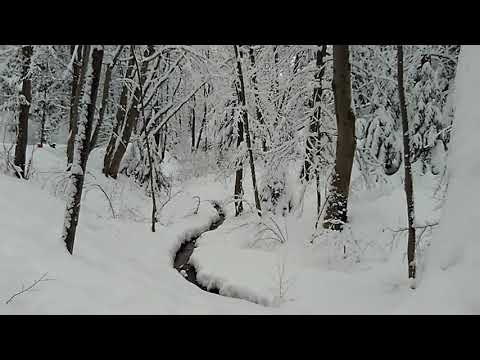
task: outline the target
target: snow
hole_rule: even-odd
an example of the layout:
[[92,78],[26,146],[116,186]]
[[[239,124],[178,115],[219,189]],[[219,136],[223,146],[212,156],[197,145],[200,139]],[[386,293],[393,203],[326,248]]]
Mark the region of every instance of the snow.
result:
[[478,179],[480,175],[480,160],[475,155],[479,148],[478,141],[473,136],[480,128],[478,120],[478,101],[475,94],[480,86],[480,72],[475,70],[476,62],[480,57],[480,52],[476,46],[464,46],[461,51],[457,72],[456,85],[456,121],[452,131],[452,140],[448,163],[449,175],[449,196],[443,214],[444,221],[441,226],[441,235],[438,241],[438,248],[441,248],[441,266],[445,268],[461,260],[463,256],[462,252],[471,244],[475,244],[476,230],[472,225],[476,219],[475,210],[480,200],[480,195],[478,191]]
[[[273,239],[259,239],[258,217],[248,212],[237,218],[233,217],[233,204],[224,201],[232,195],[234,176],[223,178],[210,174],[191,178],[176,185],[172,197],[161,210],[157,232],[151,233],[149,223],[151,204],[143,191],[121,174],[117,180],[106,178],[100,172],[105,149],[95,149],[90,156],[74,254],[70,256],[60,238],[65,196],[61,190],[64,179],[65,146],[54,149],[46,147],[34,151],[33,178],[28,183],[0,174],[0,196],[10,208],[3,208],[0,223],[3,237],[0,246],[0,271],[10,276],[0,278],[0,313],[67,314],[147,313],[168,314],[253,314],[383,313],[461,310],[455,298],[446,301],[445,307],[422,308],[423,303],[412,302],[412,294],[406,274],[406,234],[393,240],[387,227],[394,229],[403,227],[407,224],[404,194],[400,184],[401,170],[397,175],[397,182],[376,191],[357,191],[352,198],[349,212],[351,221],[344,234],[322,233],[312,239],[315,203],[314,186],[306,187],[303,213],[283,217],[279,214],[273,217],[287,240],[284,245]],[[173,269],[173,257],[183,241],[206,230],[219,217],[208,200],[219,200],[225,207],[227,219],[218,229],[206,232],[199,238],[191,260],[197,271],[197,280],[208,288],[219,288],[221,296],[205,292],[185,280],[183,275]],[[415,193],[419,223],[435,222],[436,204],[429,195],[433,190],[432,179],[416,176],[416,185],[422,190]],[[35,291],[19,295],[8,305],[3,303],[18,290],[44,275],[55,280],[37,283]],[[249,172],[245,170],[244,190],[248,201],[253,202],[253,192]],[[94,190],[93,183],[101,186],[110,197],[114,211],[114,217],[102,192]],[[164,166],[167,171],[181,166],[169,154]],[[198,214],[194,214],[197,201],[194,196],[201,198]],[[421,279],[416,291],[421,291],[426,280]],[[273,228],[275,223],[265,218],[265,223]],[[435,286],[428,294],[437,294],[439,290]],[[264,171],[259,163],[259,175]]]
[[[157,233],[151,233],[148,222],[140,222],[125,218],[121,221],[105,218],[105,205],[101,193],[94,192],[83,200],[73,257],[69,255],[60,237],[65,203],[63,199],[53,197],[48,188],[42,188],[38,177],[36,185],[0,174],[0,197],[5,205],[1,210],[0,223],[2,238],[0,245],[0,272],[9,275],[0,277],[0,314],[116,314],[143,313],[174,314],[187,313],[210,314],[233,313],[258,313],[256,306],[245,301],[226,298],[205,292],[185,280],[172,266],[173,255],[183,240],[208,228],[218,215],[208,202],[202,202],[197,215],[189,215],[191,207],[185,198],[175,205],[177,222],[168,226],[158,225]],[[41,166],[43,171],[53,173],[64,165],[65,147],[43,148],[36,151],[34,164]],[[22,283],[26,287],[47,272],[47,277],[55,280],[38,283],[34,291],[19,295],[10,304],[4,304],[7,299],[22,288]],[[142,200],[143,193],[130,191],[126,194],[134,202],[143,204],[145,213],[148,213],[148,202]],[[100,164],[95,162],[96,156],[92,156],[89,170],[99,181],[105,179],[99,172]],[[183,214],[177,210],[184,208]]]
[[[349,210],[350,222],[343,234],[324,232],[314,239],[310,237],[315,221],[314,217],[316,204],[315,189],[312,183],[306,190],[302,216],[293,213],[285,218],[279,215],[273,218],[287,240],[282,246],[279,241],[270,239],[262,240],[258,233],[263,227],[259,226],[255,216],[246,214],[238,218],[229,217],[217,230],[204,233],[197,241],[197,247],[190,260],[197,270],[197,279],[202,285],[219,289],[220,294],[236,298],[240,298],[275,309],[277,313],[296,314],[354,314],[363,313],[368,314],[393,313],[411,295],[410,284],[407,277],[406,244],[406,231],[394,241],[388,228],[406,228],[407,220],[405,197],[402,186],[395,186],[392,190],[384,189],[376,194],[371,191],[358,192],[353,196]],[[436,202],[431,198],[432,180],[421,179],[416,172],[421,191],[415,194],[419,223],[433,223],[439,215],[435,208]],[[245,192],[250,202],[253,198],[251,186],[247,181]],[[270,227],[275,226],[271,220],[264,220]],[[245,179],[250,177],[246,172]]]
[[[407,241],[407,214],[403,180],[403,167],[386,181],[373,187],[366,185],[355,161],[352,176],[352,189],[349,201],[349,220],[342,233],[315,229],[316,185],[299,185],[297,177],[298,164],[283,164],[288,191],[286,197],[302,207],[285,216],[266,213],[261,220],[246,205],[244,215],[235,218],[232,201],[234,176],[221,176],[195,162],[209,159],[199,157],[183,162],[167,152],[161,170],[173,180],[171,198],[159,197],[159,221],[155,234],[150,231],[151,202],[144,190],[120,173],[117,180],[104,177],[101,172],[105,148],[94,149],[89,159],[73,256],[69,255],[61,238],[68,181],[64,146],[38,148],[34,153],[28,148],[27,157],[33,156],[30,181],[24,181],[0,173],[0,233],[0,310],[1,314],[399,314],[480,314],[480,291],[477,285],[480,272],[480,251],[476,223],[480,194],[477,189],[480,176],[479,144],[476,137],[480,130],[478,92],[480,88],[480,46],[462,46],[455,87],[455,118],[448,155],[437,141],[432,161],[436,174],[421,175],[420,162],[413,165],[416,225],[440,224],[417,232],[417,280],[408,280],[406,255]],[[174,255],[183,242],[202,233],[190,260],[197,272],[197,281],[209,289],[218,289],[221,296],[206,292],[187,281],[185,271],[177,272],[173,267]],[[247,202],[254,204],[250,172],[245,163],[243,187]],[[227,219],[215,230],[207,231],[219,217],[210,200],[218,201],[224,208]],[[10,297],[44,276],[49,281],[41,281],[30,291],[19,295],[6,305]],[[256,166],[259,182],[268,178],[268,171],[257,161]],[[448,191],[445,203],[438,192],[447,180]],[[446,157],[448,162],[448,179],[444,178],[442,166]]]
[[428,255],[428,261],[424,278],[417,288],[416,303],[411,302],[405,307],[404,312],[430,312],[476,314],[480,313],[480,291],[477,284],[480,271],[480,246],[477,227],[479,198],[478,183],[480,175],[480,161],[477,155],[480,149],[480,145],[476,137],[480,129],[478,118],[480,107],[477,94],[480,87],[480,70],[478,66],[480,59],[480,46],[462,46],[457,71],[455,101],[456,105],[455,118],[452,134],[452,141],[449,147],[448,164],[449,181],[447,198],[443,209],[438,233]]

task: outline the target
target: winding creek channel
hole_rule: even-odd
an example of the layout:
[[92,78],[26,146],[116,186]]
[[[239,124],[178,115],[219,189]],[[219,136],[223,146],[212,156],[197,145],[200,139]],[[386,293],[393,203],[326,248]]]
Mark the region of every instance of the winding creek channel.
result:
[[219,219],[211,224],[210,228],[187,241],[183,243],[177,252],[175,256],[174,263],[174,267],[185,279],[194,284],[203,290],[215,294],[219,294],[219,290],[216,288],[208,289],[204,286],[198,283],[196,276],[196,270],[193,265],[189,264],[189,260],[196,246],[196,240],[205,232],[214,230],[220,226],[225,220],[225,215],[223,210],[221,206],[216,202],[212,202],[213,206],[218,213]]

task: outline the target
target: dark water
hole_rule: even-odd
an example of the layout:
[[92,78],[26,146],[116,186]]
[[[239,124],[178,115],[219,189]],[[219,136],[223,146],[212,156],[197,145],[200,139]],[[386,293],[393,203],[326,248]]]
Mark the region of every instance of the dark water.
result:
[[195,267],[188,263],[188,262],[196,246],[196,240],[205,232],[214,230],[224,222],[225,216],[223,210],[219,204],[215,202],[212,202],[213,207],[215,208],[219,215],[219,219],[210,226],[209,230],[207,230],[194,237],[188,241],[183,243],[180,248],[177,252],[175,256],[174,263],[174,267],[185,279],[194,284],[203,290],[206,291],[217,294],[219,294],[219,290],[214,288],[207,290],[208,289],[197,282]]

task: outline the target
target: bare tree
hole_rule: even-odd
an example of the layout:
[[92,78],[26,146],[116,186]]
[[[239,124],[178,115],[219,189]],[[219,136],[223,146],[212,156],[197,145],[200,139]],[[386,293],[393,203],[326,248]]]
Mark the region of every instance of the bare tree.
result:
[[261,214],[261,208],[259,196],[256,179],[255,167],[249,129],[249,123],[248,114],[246,106],[245,90],[244,83],[241,61],[242,56],[239,50],[237,45],[234,45],[234,48],[237,65],[237,71],[238,83],[236,87],[240,108],[241,106],[242,121],[244,128],[248,154],[249,156],[250,167],[254,192],[255,204],[259,214]]
[[[262,114],[260,110],[260,102],[258,94],[257,78],[256,73],[257,73],[257,69],[255,66],[255,57],[254,50],[252,46],[249,47],[249,52],[250,62],[254,72],[251,79],[254,90],[254,94],[256,113],[257,120],[262,127],[266,124],[265,123]],[[261,139],[263,153],[264,152],[268,150],[266,145],[266,141],[265,137],[262,136],[262,141]]]
[[21,52],[22,50],[22,88],[20,94],[19,118],[17,138],[16,142],[14,164],[17,168],[16,173],[18,177],[24,177],[25,167],[28,132],[28,123],[29,111],[32,98],[32,89],[30,76],[29,72],[30,68],[31,59],[33,52],[33,46],[27,45],[22,47]]
[[[320,124],[321,120],[321,102],[323,91],[322,83],[325,71],[325,61],[327,46],[323,44],[316,52],[316,63],[317,71],[315,75],[315,84],[311,106],[313,110],[313,115],[310,121],[309,128],[309,132],[306,143],[306,154],[303,168],[306,183],[310,180],[310,176],[311,168],[315,161],[315,159],[319,159],[320,155],[322,136],[321,128]],[[317,214],[320,214],[321,201],[321,197],[319,183],[319,171],[318,164],[315,168],[315,175],[317,187]]]
[[195,151],[198,151],[202,135],[203,132],[206,125],[207,115],[207,97],[209,93],[209,87],[207,84],[204,88],[204,105],[202,122],[200,128],[195,148]]
[[155,226],[157,219],[157,208],[155,195],[154,182],[154,171],[155,171],[152,160],[151,149],[150,145],[149,132],[147,128],[147,124],[145,116],[144,91],[143,87],[144,79],[141,74],[140,68],[134,51],[134,45],[132,45],[131,50],[131,54],[134,59],[136,67],[139,84],[140,101],[141,109],[141,114],[143,122],[143,130],[145,134],[146,145],[147,149],[147,156],[148,162],[150,169],[150,181],[152,200],[152,212],[151,219],[152,223],[151,228],[152,232],[155,232]]
[[347,220],[348,197],[349,193],[351,173],[356,145],[355,132],[355,116],[351,107],[352,100],[351,95],[351,73],[349,57],[349,45],[333,45],[333,85],[335,107],[337,126],[337,134],[335,168],[332,178],[331,186],[323,226],[329,229],[341,231]]
[[74,146],[78,126],[79,110],[82,92],[86,74],[82,69],[87,69],[88,58],[86,55],[87,46],[77,45],[76,54],[74,48],[72,50],[72,56],[75,56],[73,64],[72,92],[71,95],[70,122],[70,130],[67,145],[67,164],[73,164]]
[[[113,178],[117,177],[121,161],[126,151],[133,130],[136,125],[139,115],[138,105],[140,100],[140,90],[138,86],[135,86],[132,100],[127,112],[126,118],[124,122],[121,134],[121,138],[117,138],[116,141],[112,158],[106,174],[107,175]],[[143,60],[141,65],[140,74],[144,83],[149,61],[148,57],[152,55],[154,51],[153,46],[148,46],[144,54],[147,59]],[[131,49],[131,58],[134,58],[133,50],[134,48],[132,44]],[[135,60],[130,60],[130,64],[133,68],[135,64]],[[131,71],[131,78],[132,80],[136,71]],[[112,134],[113,137],[116,134]]]
[[70,98],[69,131],[69,136],[67,142],[67,164],[71,164],[73,160],[73,156],[74,142],[76,131],[77,122],[76,117],[78,113],[78,103],[76,103],[77,88],[79,81],[81,65],[82,45],[70,45],[70,52],[73,58],[72,69],[73,70],[72,75],[71,96]]
[[47,88],[46,86],[43,90],[43,94],[42,115],[41,121],[40,138],[40,142],[39,147],[43,147],[43,144],[46,143],[45,124],[46,126],[46,117],[47,97]]
[[82,65],[82,73],[89,71],[86,81],[86,93],[88,100],[86,116],[81,116],[78,126],[74,151],[76,153],[71,171],[70,184],[66,207],[64,228],[62,237],[70,254],[73,254],[75,237],[80,211],[81,198],[89,153],[89,147],[99,85],[101,69],[104,51],[102,46],[94,46],[91,58],[91,69],[88,71],[90,55],[90,45],[85,45],[87,48],[84,53],[88,61],[84,61]]
[[[408,227],[408,245],[407,249],[408,269],[408,278],[414,280],[416,275],[415,252],[415,245],[416,237],[414,225],[415,221],[414,204],[413,185],[411,170],[410,151],[410,143],[407,112],[404,87],[403,50],[403,45],[397,45],[397,67],[398,89],[402,122],[404,154],[404,160],[405,178],[404,185],[407,203]],[[411,287],[414,288],[414,284],[412,280]]]
[[196,105],[195,96],[193,96],[193,102],[191,110],[191,118],[190,122],[191,132],[191,152],[194,152],[195,148],[195,134],[196,118],[196,114],[195,109]]
[[115,118],[115,122],[110,139],[105,152],[103,172],[106,176],[110,176],[110,168],[111,162],[119,142],[124,122],[127,115],[128,98],[130,90],[128,86],[127,82],[132,80],[134,75],[134,60],[132,56],[128,63],[123,85],[117,110]]
[[108,63],[106,67],[105,72],[103,87],[101,107],[99,111],[99,116],[90,142],[89,153],[96,147],[100,131],[103,124],[105,112],[107,106],[109,95],[112,73],[113,70],[122,51],[124,47],[123,45],[119,45],[111,63]]
[[[235,176],[234,196],[235,202],[234,201],[235,207],[235,216],[240,215],[243,211],[243,204],[242,200],[243,196],[243,161],[240,161],[237,165]],[[237,148],[240,146],[244,139],[244,127],[242,121],[238,121],[237,126],[237,145],[236,143]]]

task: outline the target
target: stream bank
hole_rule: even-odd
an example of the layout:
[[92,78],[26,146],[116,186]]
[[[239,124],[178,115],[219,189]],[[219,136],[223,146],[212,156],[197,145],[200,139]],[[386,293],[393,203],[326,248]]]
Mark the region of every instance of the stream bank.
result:
[[187,241],[183,243],[177,252],[174,259],[174,268],[187,280],[203,290],[215,294],[219,294],[219,289],[216,288],[208,289],[204,286],[198,283],[196,275],[196,270],[194,266],[189,263],[190,258],[196,246],[196,240],[205,232],[214,230],[220,226],[224,222],[225,218],[225,214],[222,208],[218,202],[211,201],[212,205],[218,213],[219,217],[216,221],[212,223],[209,229],[199,234]]

